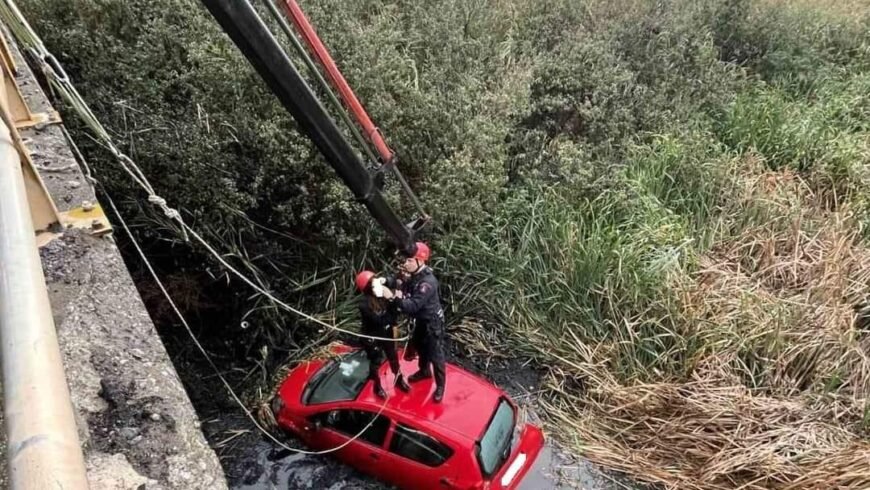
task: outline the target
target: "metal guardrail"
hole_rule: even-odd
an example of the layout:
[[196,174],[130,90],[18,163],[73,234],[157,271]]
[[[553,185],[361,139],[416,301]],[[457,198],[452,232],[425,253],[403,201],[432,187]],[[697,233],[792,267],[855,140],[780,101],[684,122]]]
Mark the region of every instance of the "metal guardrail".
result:
[[29,165],[22,166],[22,155],[28,157],[16,130],[16,120],[10,109],[7,79],[14,74],[7,63],[3,63],[3,78],[0,89],[0,208],[0,350],[7,445],[7,457],[10,488],[14,490],[39,490],[53,488],[72,490],[87,489],[88,483],[68,386],[66,380],[36,241],[25,179]]

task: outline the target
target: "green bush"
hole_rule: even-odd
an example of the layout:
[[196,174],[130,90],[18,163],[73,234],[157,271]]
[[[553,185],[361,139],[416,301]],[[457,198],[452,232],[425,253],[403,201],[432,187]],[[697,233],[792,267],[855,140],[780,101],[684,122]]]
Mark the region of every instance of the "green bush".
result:
[[823,87],[828,79],[852,72],[856,69],[866,69],[870,60],[870,16],[867,12],[855,11],[852,17],[847,17],[825,2],[805,2],[793,5],[782,2],[760,2],[749,0],[727,0],[723,1],[706,2],[708,19],[722,60],[747,67],[763,79],[795,95],[808,95]]
[[[825,362],[831,357],[862,365],[850,332],[822,337],[802,322],[815,319],[810,303],[823,296],[841,307],[836,289],[820,283],[807,297],[798,267],[830,251],[833,263],[853,235],[870,236],[870,22],[867,9],[851,11],[833,0],[670,0],[542,0],[434,1],[310,0],[303,5],[345,74],[400,157],[400,166],[436,221],[430,234],[452,323],[470,315],[490,321],[508,354],[532,357],[552,368],[551,402],[578,412],[591,400],[601,405],[593,435],[609,444],[636,430],[643,442],[657,438],[643,428],[682,424],[678,412],[655,413],[652,425],[614,420],[619,409],[652,410],[645,398],[623,403],[639,382],[670,383],[661,398],[679,406],[688,394],[742,383],[754,393],[787,394],[789,404],[819,394],[820,384],[838,392],[859,387]],[[378,230],[203,8],[189,0],[21,0],[22,7],[97,113],[169,201],[235,261],[288,301],[344,322],[354,322],[352,268],[385,266]],[[119,198],[162,273],[207,293],[216,307],[189,305],[224,350],[222,339],[236,339],[248,352],[264,344],[292,347],[316,331],[226,282],[211,259],[179,242],[160,216],[134,202],[143,197],[68,114],[65,118],[110,194]],[[676,488],[719,488],[726,479],[746,487],[790,481],[807,466],[794,461],[777,474],[756,466],[689,486],[722,460],[714,449],[708,465],[692,466],[693,457],[656,461],[654,477]],[[798,255],[811,240],[818,251],[780,271],[768,265]],[[705,447],[731,447],[733,433],[705,433]],[[406,217],[412,209],[390,183],[389,198]],[[243,317],[257,327],[242,334],[236,327]],[[811,352],[803,350],[806,337],[817,343]],[[700,376],[709,384],[688,386]],[[753,411],[746,418],[767,420]]]
[[[577,330],[590,340],[632,335],[613,364],[629,378],[685,372],[688,353],[675,354],[687,341],[672,313],[672,279],[691,271],[697,257],[747,219],[730,216],[738,160],[758,156],[770,169],[796,169],[818,190],[861,206],[867,201],[868,57],[867,19],[764,0],[589,1],[498,2],[345,0],[307,2],[305,8],[352,85],[400,156],[400,166],[436,221],[431,237],[460,311],[492,315],[518,331],[545,323],[557,334]],[[116,0],[22,0],[22,6],[99,115],[151,177],[159,192],[184,210],[185,217],[275,291],[308,309],[341,306],[339,319],[347,319],[352,275],[334,264],[381,265],[375,251],[382,236],[204,9],[193,2],[174,0],[133,3]],[[125,213],[139,216],[137,232],[165,260],[164,269],[213,267],[208,258],[175,242],[168,251],[160,219],[128,202],[139,195],[104,153],[73,128],[111,194],[127,197]],[[271,343],[296,321],[278,314],[259,298],[239,297],[229,307],[240,317],[250,311]],[[390,199],[408,216],[412,210],[390,185]],[[627,320],[641,326],[627,333]],[[214,285],[204,273],[198,280]]]

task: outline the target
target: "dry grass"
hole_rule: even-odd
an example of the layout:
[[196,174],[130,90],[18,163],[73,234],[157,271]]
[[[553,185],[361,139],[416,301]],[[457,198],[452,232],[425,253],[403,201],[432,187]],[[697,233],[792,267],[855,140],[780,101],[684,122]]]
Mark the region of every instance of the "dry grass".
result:
[[759,4],[779,7],[783,6],[801,9],[814,9],[821,13],[833,14],[857,20],[860,20],[862,15],[867,15],[870,10],[870,0],[761,0]]
[[525,338],[552,367],[548,387],[549,395],[541,400],[550,430],[570,446],[594,461],[646,481],[677,489],[777,489],[870,488],[870,442],[866,437],[866,417],[870,387],[870,336],[860,322],[870,290],[870,251],[859,242],[858,229],[848,209],[831,210],[797,174],[748,168],[731,216],[755,216],[751,223],[724,223],[740,230],[719,242],[701,259],[698,271],[674,284],[680,292],[680,322],[685,345],[699,346],[687,361],[685,377],[663,376],[656,383],[620,383],[607,366],[615,345],[591,345],[570,333],[557,341],[533,334]]
[[553,386],[555,396],[544,404],[551,416],[550,423],[573,429],[574,444],[589,458],[606,466],[670,488],[690,489],[725,488],[867,488],[870,483],[870,444],[840,424],[849,403],[834,399],[822,400],[778,398],[760,395],[730,380],[708,377],[684,383],[623,386],[612,384],[597,386],[584,395],[573,394],[559,385]]

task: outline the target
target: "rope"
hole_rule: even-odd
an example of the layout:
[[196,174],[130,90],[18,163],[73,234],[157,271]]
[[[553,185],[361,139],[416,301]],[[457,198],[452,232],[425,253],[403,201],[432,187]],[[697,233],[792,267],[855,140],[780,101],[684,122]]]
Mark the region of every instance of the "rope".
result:
[[286,310],[291,312],[303,318],[327,328],[342,333],[365,339],[383,341],[404,341],[410,339],[410,334],[397,339],[388,337],[372,336],[344,329],[335,325],[328,324],[319,319],[299,310],[294,308],[286,303],[277,298],[268,291],[257,285],[251,280],[240,272],[230,264],[209,244],[194,230],[189,227],[186,223],[181,222],[181,226],[185,228],[187,232],[212,254],[223,266],[252,288]]
[[[365,339],[381,341],[404,341],[410,339],[407,335],[399,339],[362,334],[330,324],[291,306],[277,298],[260,284],[256,283],[226,261],[218,251],[184,221],[179,211],[169,206],[166,199],[157,194],[147,177],[138,165],[118,148],[110,135],[91,110],[54,57],[45,47],[42,41],[30,26],[15,4],[13,0],[3,0],[0,4],[0,16],[22,44],[28,47],[40,63],[40,67],[52,86],[70,106],[94,134],[92,138],[112,154],[125,172],[147,193],[148,202],[160,209],[166,217],[176,223],[185,241],[192,237],[204,247],[213,257],[238,278],[285,310],[330,330]],[[56,67],[62,71],[62,76],[57,73]],[[48,59],[55,60],[49,63]]]
[[319,451],[308,451],[288,446],[278,439],[267,429],[263,427],[240,398],[199,341],[186,320],[162,282],[107,191],[97,179],[93,177],[90,167],[71,136],[63,125],[60,126],[67,140],[70,144],[78,160],[84,168],[86,178],[94,185],[100,187],[112,211],[139,255],[152,277],[193,342],[206,360],[228,392],[231,397],[241,408],[257,429],[269,439],[283,449],[299,454],[312,455],[323,455],[340,450],[359,438],[368,430],[382,413],[386,406],[387,400],[382,404],[377,413],[372,419],[362,430],[347,441],[336,447]]
[[288,446],[271,434],[269,430],[262,426],[233,389],[197,338],[183,315],[160,279],[112,200],[106,192],[106,200],[146,267],[174,312],[183,325],[188,334],[214,371],[232,398],[243,410],[247,416],[255,426],[259,430],[273,442],[282,448],[295,453],[309,455],[322,455],[331,453],[342,449],[362,436],[374,423],[383,412],[386,406],[387,400],[382,403],[377,413],[361,431],[340,445],[326,450],[316,451],[308,451]]
[[[134,161],[117,148],[111,137],[84,101],[55,57],[49,52],[23,16],[13,0],[4,0],[0,5],[0,17],[11,30],[20,43],[30,48],[35,58],[41,62],[41,68],[51,84],[93,132],[99,140],[116,158],[123,168],[148,194],[148,201],[161,209],[168,218],[177,222],[185,234],[185,242],[189,233],[229,270],[249,285],[289,311],[330,329],[355,336],[377,340],[407,340],[410,336],[400,339],[369,336],[346,330],[326,323],[286,304],[252,281],[224,260],[214,248],[184,222],[178,210],[168,206],[166,200],[157,194],[144,174]],[[291,447],[279,440],[261,425],[233,389],[197,338],[185,318],[168,292],[123,218],[108,193],[104,192],[109,205],[152,277],[198,349],[203,355],[233,399],[243,410],[255,427],[281,448],[297,454],[314,455],[323,455],[341,450],[362,436],[374,423],[386,408],[387,400],[382,403],[377,413],[361,431],[340,445],[329,449],[318,451],[309,451]],[[89,167],[85,163],[86,175],[89,181],[100,184],[93,176]],[[85,162],[76,146],[76,152],[81,161]],[[71,140],[65,128],[63,133]]]

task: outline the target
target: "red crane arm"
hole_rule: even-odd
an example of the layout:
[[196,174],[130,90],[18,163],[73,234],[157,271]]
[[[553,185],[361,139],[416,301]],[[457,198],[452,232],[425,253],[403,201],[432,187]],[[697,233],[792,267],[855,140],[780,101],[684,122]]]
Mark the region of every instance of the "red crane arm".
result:
[[372,143],[383,163],[388,164],[393,160],[394,154],[383,138],[379,130],[374,124],[351,88],[339,70],[327,49],[318,36],[314,28],[301,9],[296,0],[283,0],[284,9],[311,52],[324,69],[327,77],[333,85],[359,125],[362,127],[365,137]]

